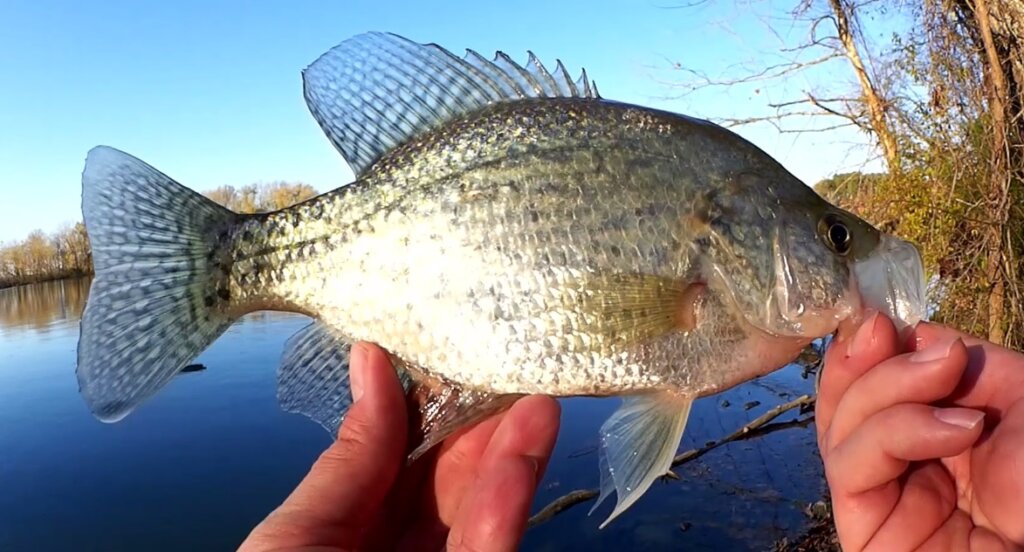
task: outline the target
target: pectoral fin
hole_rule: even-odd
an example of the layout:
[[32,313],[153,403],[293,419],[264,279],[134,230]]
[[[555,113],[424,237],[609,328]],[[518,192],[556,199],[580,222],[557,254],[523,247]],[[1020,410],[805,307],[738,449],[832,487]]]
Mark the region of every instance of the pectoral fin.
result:
[[[352,342],[320,321],[316,321],[292,336],[287,342],[278,374],[278,400],[283,411],[301,414],[320,424],[335,438],[347,411],[353,403],[349,380],[349,358]],[[520,395],[500,395],[469,389],[429,376],[421,369],[391,354],[392,363],[406,392],[409,415],[410,462],[459,429],[507,409]]]
[[[337,333],[321,321],[315,321],[288,338],[278,372],[277,396],[280,407],[286,412],[301,414],[320,424],[333,438],[337,437],[339,427],[353,401],[349,381],[349,359],[352,342]],[[407,390],[410,385],[409,376],[396,366],[400,380]]]
[[683,433],[692,404],[692,398],[680,397],[667,391],[653,394],[625,398],[622,405],[601,427],[600,468],[602,474],[600,495],[591,513],[614,491],[618,497],[613,511],[599,528],[604,528],[610,521],[622,513],[641,497],[655,480],[669,470]]
[[565,294],[570,317],[577,313],[581,318],[582,327],[612,348],[628,347],[647,340],[678,331],[686,332],[694,329],[699,323],[700,308],[704,299],[705,284],[701,282],[667,278],[644,274],[627,274],[613,273],[588,275],[573,284]]

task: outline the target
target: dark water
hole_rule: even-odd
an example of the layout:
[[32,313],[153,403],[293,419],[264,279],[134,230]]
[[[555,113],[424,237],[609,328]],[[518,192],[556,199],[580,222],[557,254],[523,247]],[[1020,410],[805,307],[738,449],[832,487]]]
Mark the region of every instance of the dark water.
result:
[[[154,399],[118,424],[106,425],[93,419],[78,396],[74,369],[79,320],[89,283],[79,279],[0,290],[0,550],[234,550],[250,529],[286,496],[330,439],[322,429],[300,416],[280,412],[275,400],[275,369],[285,339],[308,322],[303,316],[269,313],[246,316],[196,360],[209,369],[181,375]],[[608,503],[588,518],[590,503],[582,504],[529,531],[522,546],[527,550],[675,549],[700,550],[767,550],[781,537],[798,535],[807,521],[803,507],[821,497],[823,485],[811,427],[796,427],[725,445],[677,469],[683,479],[657,484],[633,507],[604,530],[596,529],[612,507]],[[695,404],[681,449],[690,449],[725,436],[774,406],[811,390],[796,368],[790,368]],[[574,399],[563,402],[563,426],[551,465],[538,494],[535,510],[570,490],[597,486],[597,428],[616,406],[618,400]],[[779,423],[797,418],[796,411],[779,418]]]

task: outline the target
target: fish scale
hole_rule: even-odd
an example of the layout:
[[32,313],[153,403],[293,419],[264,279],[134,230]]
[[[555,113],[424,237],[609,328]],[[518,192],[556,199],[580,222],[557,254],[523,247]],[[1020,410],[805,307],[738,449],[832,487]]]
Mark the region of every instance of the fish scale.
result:
[[[635,113],[640,108],[578,100],[541,100],[498,106],[417,139],[380,160],[359,182],[255,223],[271,229],[260,233],[273,250],[295,249],[291,262],[275,263],[283,273],[251,292],[282,298],[304,312],[328,312],[319,318],[350,338],[372,340],[424,370],[470,387],[503,392],[533,392],[559,395],[602,394],[674,385],[693,395],[716,387],[726,371],[747,369],[729,362],[733,355],[689,346],[692,353],[675,361],[674,340],[662,340],[668,352],[644,351],[644,362],[665,357],[657,369],[610,345],[606,334],[572,311],[563,313],[584,274],[595,272],[646,274],[673,280],[686,279],[699,252],[678,247],[695,239],[680,222],[690,214],[690,198],[710,183],[670,176],[693,171],[680,154],[701,146],[663,140],[675,123],[684,135],[691,122]],[[723,335],[693,336],[694,344],[742,332],[723,323],[702,325]],[[305,258],[296,243],[328,241],[315,258]],[[367,291],[370,281],[384,281],[399,294]],[[378,251],[416,251],[382,260]],[[507,129],[510,120],[518,121],[502,140],[491,129]],[[524,135],[532,146],[530,154],[518,154]],[[470,281],[459,282],[454,273],[473,272]],[[315,225],[306,226],[310,210],[320,214]],[[589,351],[573,347],[585,335]],[[244,243],[236,257],[242,259],[250,244]],[[438,259],[459,259],[439,267]],[[411,163],[410,154],[429,161]],[[702,364],[719,368],[711,372],[701,370]],[[468,349],[467,340],[485,345]],[[639,139],[637,129],[650,132]],[[336,308],[340,296],[346,308]]]
[[[105,146],[90,151],[83,177],[83,212],[97,263],[92,293],[83,317],[77,374],[86,403],[101,420],[118,421],[154,394],[241,315],[262,309],[304,313],[315,320],[287,342],[277,380],[281,408],[306,415],[335,435],[353,398],[348,383],[348,354],[355,341],[372,341],[387,351],[415,410],[408,458],[411,462],[456,430],[509,407],[521,395],[622,396],[622,405],[600,428],[601,501],[614,494],[617,502],[605,524],[631,506],[670,465],[694,401],[787,365],[810,341],[833,332],[841,321],[857,318],[866,306],[882,310],[906,326],[923,312],[923,274],[917,249],[825,201],[761,150],[730,131],[695,118],[603,99],[585,75],[573,82],[560,61],[550,73],[532,53],[523,67],[501,52],[490,61],[471,51],[461,59],[435,45],[420,45],[395,35],[371,33],[348,39],[303,71],[303,91],[312,115],[357,175],[354,182],[287,209],[255,215],[232,214],[134,157]],[[852,237],[840,245],[832,235]]]

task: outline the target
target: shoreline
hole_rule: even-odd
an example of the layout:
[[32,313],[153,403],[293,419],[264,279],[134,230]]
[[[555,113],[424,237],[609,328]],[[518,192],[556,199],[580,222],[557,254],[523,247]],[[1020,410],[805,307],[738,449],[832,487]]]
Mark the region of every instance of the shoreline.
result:
[[51,282],[68,279],[77,279],[95,276],[92,271],[76,271],[67,273],[30,279],[10,282],[0,282],[0,291],[30,285]]

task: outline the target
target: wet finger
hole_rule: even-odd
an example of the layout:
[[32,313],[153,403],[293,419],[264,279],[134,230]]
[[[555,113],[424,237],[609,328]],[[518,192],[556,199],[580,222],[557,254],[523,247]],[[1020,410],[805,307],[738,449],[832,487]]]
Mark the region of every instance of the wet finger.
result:
[[[922,552],[947,552],[951,550],[980,550],[970,546],[970,535],[974,525],[968,514],[962,511],[955,511],[948,520],[923,543],[916,550]],[[885,550],[878,546],[877,550]]]

